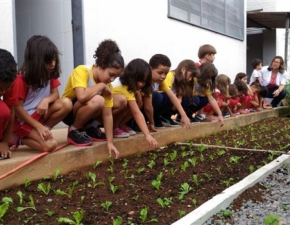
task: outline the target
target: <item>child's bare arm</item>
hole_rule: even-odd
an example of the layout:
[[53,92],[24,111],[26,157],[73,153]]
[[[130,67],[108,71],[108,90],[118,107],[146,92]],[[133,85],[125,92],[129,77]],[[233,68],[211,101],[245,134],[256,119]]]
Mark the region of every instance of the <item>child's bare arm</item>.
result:
[[15,106],[15,113],[17,116],[19,118],[32,127],[37,131],[44,141],[45,140],[51,140],[53,139],[51,131],[46,127],[36,120],[31,117],[25,110],[23,107],[23,100],[19,99],[19,103]]
[[158,147],[158,143],[157,142],[151,135],[146,124],[145,119],[138,106],[136,102],[137,101],[130,100],[132,101],[128,101],[128,105],[133,117],[135,120],[140,129],[143,133],[146,139],[149,143],[149,144],[152,149],[156,149]]
[[102,91],[104,90],[108,91],[107,88],[108,86],[104,83],[99,83],[91,87],[86,87],[88,88],[80,87],[76,87],[75,90],[76,96],[78,100],[79,101],[83,103],[84,103],[88,102],[91,98],[98,94]]

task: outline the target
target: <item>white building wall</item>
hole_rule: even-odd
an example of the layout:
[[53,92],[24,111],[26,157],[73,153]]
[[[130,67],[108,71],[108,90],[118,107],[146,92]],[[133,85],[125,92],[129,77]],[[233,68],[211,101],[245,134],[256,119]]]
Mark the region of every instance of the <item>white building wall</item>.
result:
[[11,52],[11,53],[15,58],[17,61],[16,54],[16,50],[17,52],[16,45],[16,35],[14,21],[15,21],[14,10],[14,0],[0,0],[0,6],[1,4],[0,11],[0,32],[1,30],[0,39],[0,48],[6,49],[7,50]]
[[168,0],[148,0],[144,1],[128,0],[124,1],[110,0],[96,0],[92,1],[83,1],[84,30],[85,46],[85,62],[89,64],[94,62],[93,54],[99,43],[105,39],[112,39],[117,42],[121,50],[126,63],[135,58],[142,58],[148,62],[150,57],[158,52],[166,55],[171,59],[172,65],[172,69],[176,67],[181,60],[186,59],[198,60],[197,53],[200,46],[204,44],[212,44],[217,50],[216,60],[214,62],[220,73],[224,73],[233,79],[238,72],[245,71],[246,67],[246,41],[242,41],[231,38],[171,19],[167,17],[168,11]]

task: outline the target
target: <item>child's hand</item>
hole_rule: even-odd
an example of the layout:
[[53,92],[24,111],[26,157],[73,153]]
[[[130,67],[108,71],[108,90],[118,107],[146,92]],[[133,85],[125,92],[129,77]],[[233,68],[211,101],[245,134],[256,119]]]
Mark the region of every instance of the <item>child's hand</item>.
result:
[[189,118],[186,116],[182,116],[181,119],[181,124],[183,128],[184,126],[190,129],[191,128],[191,124]]
[[46,127],[41,124],[36,128],[36,129],[39,134],[43,140],[48,141],[46,140],[51,140],[53,139],[52,132]]
[[49,104],[49,100],[47,98],[43,98],[38,105],[36,111],[37,114],[41,115],[45,118],[46,118],[48,111]]
[[109,157],[112,157],[112,153],[113,151],[115,155],[115,159],[117,159],[118,158],[120,154],[116,147],[112,144],[114,143],[108,143],[107,145],[109,152]]
[[157,149],[158,145],[157,141],[149,134],[145,136],[146,139],[149,143],[150,147],[152,150]]
[[10,158],[11,156],[11,151],[9,150],[9,146],[7,142],[0,142],[0,157],[2,157],[4,159]]
[[219,115],[218,118],[218,122],[219,120],[221,124],[221,128],[224,124],[224,120],[222,115]]
[[113,95],[113,94],[110,88],[106,85],[105,86],[105,87],[103,91],[105,96],[108,96],[109,99],[112,99]]
[[152,124],[148,123],[147,125],[150,132],[157,132],[157,130],[154,125],[155,124]]

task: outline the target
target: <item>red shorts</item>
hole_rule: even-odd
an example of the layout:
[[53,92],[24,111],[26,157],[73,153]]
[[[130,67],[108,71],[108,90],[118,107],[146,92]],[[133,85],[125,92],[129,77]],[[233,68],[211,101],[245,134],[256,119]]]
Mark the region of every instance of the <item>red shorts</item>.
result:
[[[14,122],[13,131],[19,138],[27,137],[34,128],[29,125],[26,123],[20,124],[20,122],[16,118]],[[43,117],[35,112],[31,115],[32,118],[36,120],[42,124],[44,124],[44,120]]]
[[3,134],[8,125],[11,115],[11,112],[9,108],[5,102],[1,100],[0,101],[0,110],[1,108],[0,113],[0,140],[4,139],[3,138]]
[[[209,112],[213,110],[213,107],[208,103],[203,109],[204,112]],[[217,99],[217,104],[220,108],[222,104],[220,100],[219,102]]]

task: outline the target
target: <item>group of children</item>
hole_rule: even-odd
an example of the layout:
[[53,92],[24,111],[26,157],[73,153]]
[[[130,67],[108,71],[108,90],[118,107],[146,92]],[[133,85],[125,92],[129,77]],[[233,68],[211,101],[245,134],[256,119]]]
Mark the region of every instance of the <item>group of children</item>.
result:
[[50,130],[57,124],[62,121],[68,126],[67,142],[77,146],[89,146],[95,141],[106,141],[109,155],[118,158],[120,153],[113,143],[113,137],[126,138],[139,132],[143,133],[151,148],[155,150],[158,146],[157,141],[149,134],[165,126],[183,126],[189,128],[192,123],[217,120],[223,125],[225,114],[233,115],[247,113],[252,109],[261,110],[260,100],[264,90],[258,82],[254,82],[248,86],[246,81],[247,75],[243,73],[238,73],[233,85],[228,75],[219,74],[213,63],[217,49],[210,45],[204,45],[200,47],[198,54],[200,61],[196,63],[188,59],[181,61],[175,70],[170,70],[171,64],[170,59],[164,54],[154,54],[148,62],[140,58],[134,59],[125,66],[121,51],[114,40],[103,40],[97,48],[94,55],[95,61],[94,65],[80,65],[71,72],[62,97],[58,92],[60,69],[59,51],[53,42],[45,36],[37,35],[30,38],[27,43],[24,55],[24,61],[17,72],[16,63],[13,57],[8,51],[0,49],[0,96],[2,96],[0,118],[0,155],[3,159],[11,156],[11,149],[16,148],[21,144],[40,151],[50,152],[57,148],[57,143]]

